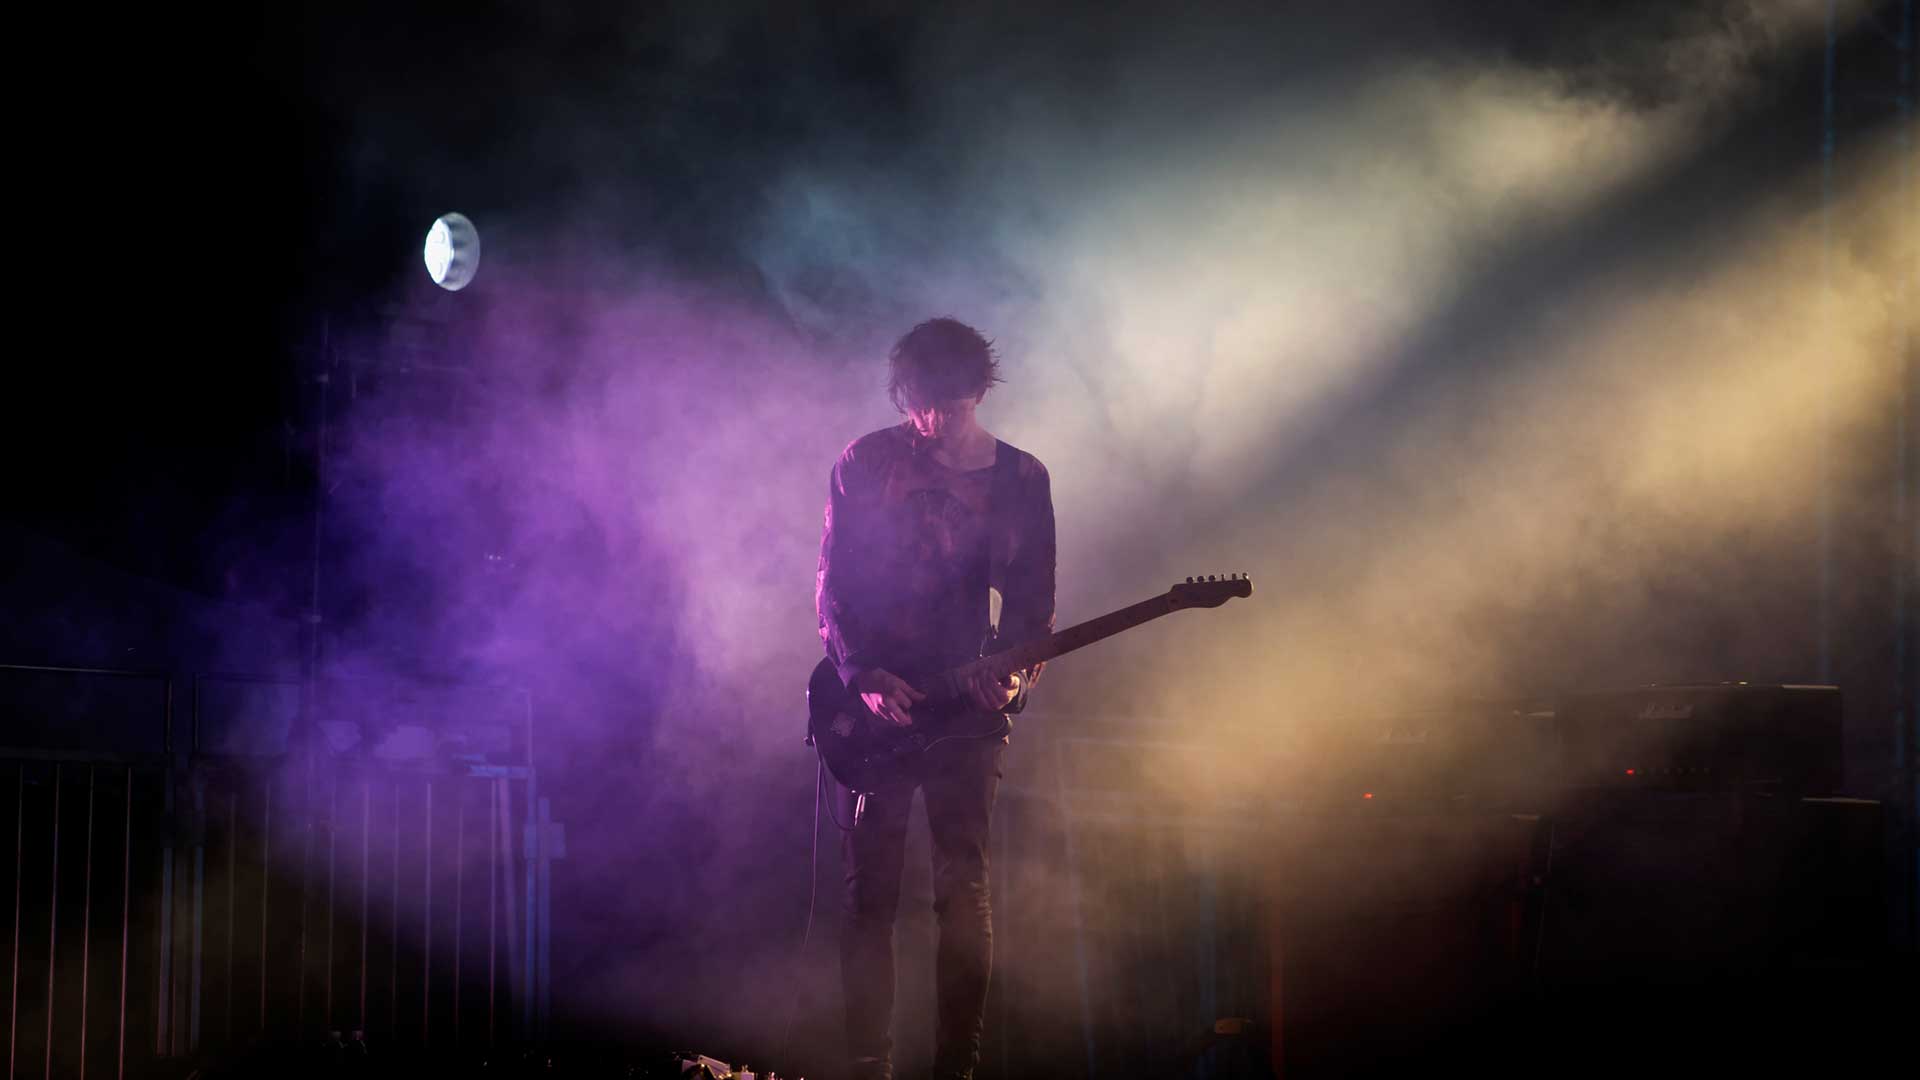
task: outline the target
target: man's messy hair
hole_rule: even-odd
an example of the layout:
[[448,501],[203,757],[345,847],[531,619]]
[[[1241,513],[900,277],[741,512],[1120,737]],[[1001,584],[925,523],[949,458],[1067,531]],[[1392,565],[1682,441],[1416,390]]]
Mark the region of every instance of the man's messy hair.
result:
[[978,395],[1002,380],[993,343],[973,328],[951,317],[938,317],[918,324],[896,342],[889,354],[889,377],[887,388],[890,400],[903,413],[916,404],[922,405]]

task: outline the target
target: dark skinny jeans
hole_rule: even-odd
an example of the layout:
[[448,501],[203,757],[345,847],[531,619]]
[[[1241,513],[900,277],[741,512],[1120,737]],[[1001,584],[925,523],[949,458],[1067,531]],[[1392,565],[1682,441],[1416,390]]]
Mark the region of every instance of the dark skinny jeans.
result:
[[[988,870],[989,824],[1006,744],[1003,740],[964,740],[937,745],[920,758],[912,778],[922,790],[932,843],[934,909],[939,933],[936,957],[937,1024],[935,1077],[967,1077],[978,1060],[992,960],[992,922]],[[898,910],[913,784],[869,795],[859,825],[842,837],[846,911],[840,942],[848,1053],[858,1077],[890,1077],[891,1025],[895,991],[894,926]],[[841,788],[842,823],[851,823],[852,794]]]

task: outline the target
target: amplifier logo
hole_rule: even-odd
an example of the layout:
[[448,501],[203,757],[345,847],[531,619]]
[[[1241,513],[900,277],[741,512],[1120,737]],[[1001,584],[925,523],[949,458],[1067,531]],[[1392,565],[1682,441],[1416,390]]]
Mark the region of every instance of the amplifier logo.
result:
[[1693,716],[1694,708],[1691,704],[1680,701],[1653,701],[1644,706],[1637,714],[1637,718],[1643,720],[1687,720]]

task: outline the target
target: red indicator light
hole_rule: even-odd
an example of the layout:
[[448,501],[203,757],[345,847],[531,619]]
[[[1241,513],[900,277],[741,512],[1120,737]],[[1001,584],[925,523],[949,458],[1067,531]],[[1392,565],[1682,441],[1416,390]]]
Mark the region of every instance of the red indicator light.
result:
[[1636,771],[1635,769],[1630,768],[1626,770],[1626,776],[1631,776],[1635,775]]
[[1369,792],[1363,794],[1363,799],[1370,799],[1374,798],[1373,793]]

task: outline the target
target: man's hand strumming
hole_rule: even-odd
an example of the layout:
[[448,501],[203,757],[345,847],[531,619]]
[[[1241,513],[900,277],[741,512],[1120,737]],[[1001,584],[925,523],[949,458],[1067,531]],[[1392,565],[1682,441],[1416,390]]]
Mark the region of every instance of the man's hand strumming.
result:
[[867,708],[876,715],[898,726],[909,726],[912,722],[910,710],[914,702],[924,699],[926,695],[886,669],[873,668],[860,673],[854,680],[852,688],[858,691]]

